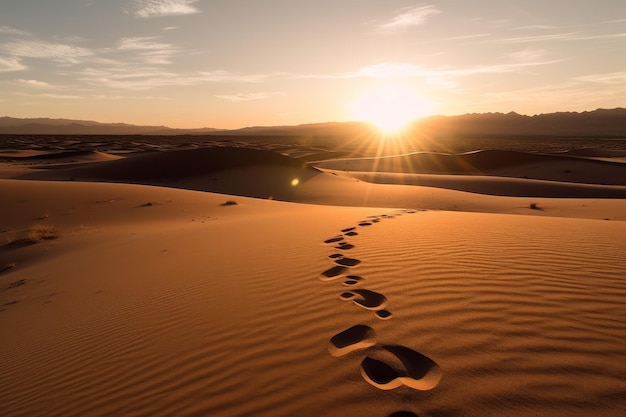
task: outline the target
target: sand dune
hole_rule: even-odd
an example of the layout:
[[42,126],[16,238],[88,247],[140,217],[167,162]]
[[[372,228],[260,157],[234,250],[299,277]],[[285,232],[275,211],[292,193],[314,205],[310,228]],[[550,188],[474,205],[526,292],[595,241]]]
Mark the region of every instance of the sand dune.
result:
[[54,173],[51,177],[62,178],[71,176],[75,178],[105,181],[144,181],[164,179],[174,179],[202,175],[224,170],[244,167],[254,165],[274,165],[304,168],[303,164],[291,158],[285,157],[273,152],[242,148],[219,148],[211,148],[143,153],[139,155],[95,165],[80,167]]
[[612,186],[540,180],[535,180],[507,177],[487,176],[415,174],[361,172],[352,172],[330,171],[346,177],[379,184],[390,184],[413,185],[449,189],[484,194],[504,196],[556,198],[613,198],[622,199],[626,198],[626,186]]
[[[0,329],[0,416],[330,416],[588,416],[623,416],[625,408],[626,270],[626,203],[621,186],[478,175],[365,172],[324,172],[302,165],[303,161],[264,151],[227,148],[148,152],[71,167],[32,170],[29,162],[0,164],[0,179]],[[578,158],[547,160],[524,156],[530,163],[496,166],[487,153],[457,158],[448,168],[467,162],[499,170],[548,170],[574,163],[577,176],[611,177],[621,166]]]
[[398,156],[371,158],[343,159],[319,162],[314,165],[325,169],[367,172],[389,172],[396,173],[488,175],[556,181],[611,185],[626,185],[626,164],[614,162],[558,155],[536,154],[520,152],[491,150],[459,154],[446,154],[421,152]]
[[[235,148],[210,148],[201,150],[173,151],[144,153],[118,160],[71,168],[22,172],[14,178],[30,179],[121,182],[163,186],[243,196],[307,203],[352,206],[387,207],[412,207],[442,210],[506,213],[609,219],[619,220],[626,219],[625,187],[538,180],[508,177],[468,175],[424,175],[400,173],[324,172],[308,167],[298,160],[269,151]],[[592,175],[609,178],[610,172],[599,170]],[[623,169],[626,165],[609,164],[611,169]],[[525,197],[525,199],[496,198],[491,196]],[[516,176],[524,176],[524,168],[518,167]],[[528,210],[531,204],[538,206],[540,210]]]

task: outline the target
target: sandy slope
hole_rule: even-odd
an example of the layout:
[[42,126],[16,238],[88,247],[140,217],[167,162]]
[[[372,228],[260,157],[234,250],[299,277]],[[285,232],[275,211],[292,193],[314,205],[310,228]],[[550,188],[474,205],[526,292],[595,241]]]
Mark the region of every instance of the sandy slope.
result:
[[[54,181],[0,180],[0,335],[0,416],[174,416],[303,416],[390,415],[451,416],[624,415],[626,408],[625,354],[626,324],[626,244],[625,199],[589,199],[504,197],[413,185],[373,184],[303,168],[279,158],[213,171],[200,163],[147,179],[161,185],[267,195],[273,193],[292,201],[322,203],[314,205],[142,185]],[[61,237],[32,244],[15,244],[35,222],[55,225]],[[96,171],[119,161],[106,161],[71,169]],[[58,175],[67,167],[39,174]],[[129,174],[141,175],[126,161]],[[529,202],[537,202],[539,210],[530,209]]]
[[327,169],[368,172],[393,172],[407,174],[419,174],[492,175],[502,177],[524,178],[553,181],[593,184],[616,185],[626,185],[626,165],[622,163],[574,156],[567,156],[556,154],[538,154],[509,151],[490,150],[488,151],[478,151],[462,154],[450,154],[419,152],[404,155],[376,158],[338,159],[316,163],[316,166]]
[[[381,170],[385,163],[391,172],[370,173],[355,171],[365,166],[372,168],[372,159],[326,161],[315,165],[338,168],[350,162],[351,172],[332,171],[324,172],[305,165],[300,161],[267,151],[232,148],[209,148],[207,149],[143,153],[123,159],[45,170],[21,170],[19,174],[5,169],[5,178],[123,182],[146,184],[305,203],[354,206],[427,208],[426,209],[540,215],[599,219],[626,220],[626,185],[603,185],[622,183],[626,177],[626,164],[612,163],[574,158],[507,152],[478,152],[456,156],[439,154],[414,154],[406,157],[379,158],[377,168]],[[496,167],[500,170],[505,170],[503,163],[510,163],[511,176],[483,175],[449,175],[462,166],[469,166],[470,161],[474,170],[487,171]],[[415,174],[416,169],[409,166],[408,158],[431,162],[434,155],[441,159],[435,164],[443,174]],[[526,174],[533,170],[540,177],[551,178],[551,180],[529,180]],[[555,170],[553,166],[566,160],[568,174]],[[576,181],[559,181],[554,176],[575,174]],[[510,162],[521,155],[523,164]],[[530,210],[531,204],[537,206],[539,210]],[[408,172],[393,172],[402,169]]]

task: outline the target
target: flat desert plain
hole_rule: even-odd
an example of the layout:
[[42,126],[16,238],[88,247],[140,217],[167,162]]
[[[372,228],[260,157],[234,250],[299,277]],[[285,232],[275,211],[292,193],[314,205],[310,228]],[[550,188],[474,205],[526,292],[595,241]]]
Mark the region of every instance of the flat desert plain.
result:
[[22,138],[5,141],[0,156],[0,416],[396,416],[625,416],[626,408],[626,151],[593,149],[554,153],[488,150],[454,154],[422,152],[386,157],[333,152],[329,149],[298,146],[271,147],[239,142],[169,147],[139,141],[110,144],[69,137],[52,145]]

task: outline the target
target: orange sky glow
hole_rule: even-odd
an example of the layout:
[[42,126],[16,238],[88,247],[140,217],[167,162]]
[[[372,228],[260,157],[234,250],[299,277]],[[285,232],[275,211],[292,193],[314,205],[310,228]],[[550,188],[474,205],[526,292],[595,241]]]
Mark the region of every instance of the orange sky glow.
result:
[[621,107],[626,103],[626,73],[623,58],[626,54],[626,2],[605,0],[600,8],[596,3],[580,0],[459,2],[446,0],[428,2],[359,0],[271,0],[259,2],[216,0],[147,0],[119,1],[71,0],[58,4],[29,0],[4,0],[0,8],[0,116],[65,118],[189,128],[200,127],[231,128],[259,125],[287,125],[333,121],[365,120],[389,130],[424,115],[514,111],[525,114]]

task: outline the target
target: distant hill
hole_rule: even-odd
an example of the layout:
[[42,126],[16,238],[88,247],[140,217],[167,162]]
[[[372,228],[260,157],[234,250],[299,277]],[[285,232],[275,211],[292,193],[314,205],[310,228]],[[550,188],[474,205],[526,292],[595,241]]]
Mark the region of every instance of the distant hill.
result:
[[177,135],[190,133],[203,134],[216,131],[217,129],[208,128],[198,129],[175,129],[164,126],[141,126],[122,123],[101,123],[93,121],[62,119],[38,118],[26,118],[26,119],[6,117],[0,117],[0,134],[55,135],[134,135],[138,134],[145,135]]
[[587,112],[561,112],[535,115],[533,116],[521,115],[514,112],[504,113],[469,114],[458,116],[435,116],[424,119],[416,124],[413,128],[428,131],[435,136],[494,136],[498,135],[515,136],[557,136],[580,137],[619,137],[626,138],[626,109],[622,108],[614,109],[599,109]]
[[[468,114],[457,116],[432,116],[417,121],[410,127],[409,132],[436,137],[539,136],[564,137],[615,137],[626,138],[626,108],[602,109],[585,112],[561,112],[528,116],[515,113],[496,113]],[[260,126],[229,130],[209,128],[193,129],[176,129],[163,126],[140,126],[121,123],[102,123],[91,121],[40,118],[34,119],[24,119],[5,117],[0,117],[0,134],[55,135],[185,135],[258,136],[354,137],[371,134],[373,130],[369,124],[362,122],[320,123],[291,126]]]

